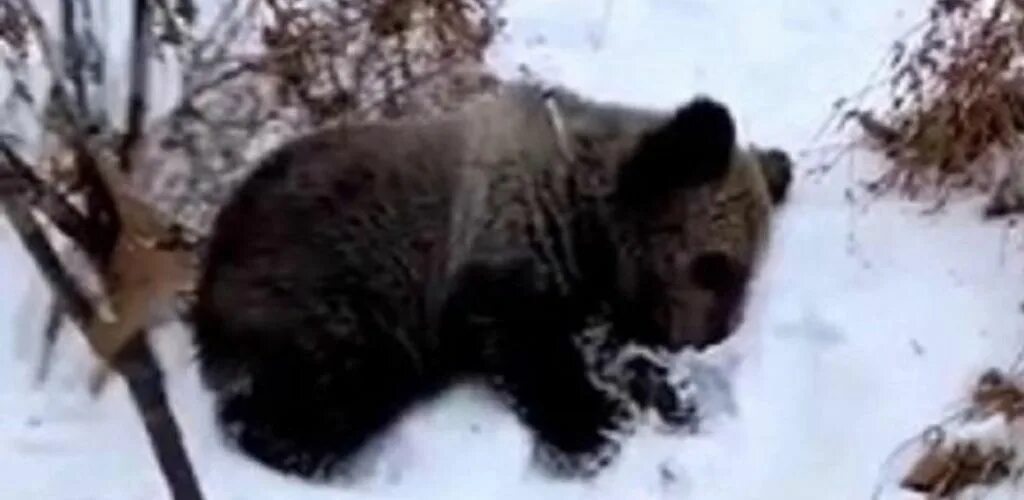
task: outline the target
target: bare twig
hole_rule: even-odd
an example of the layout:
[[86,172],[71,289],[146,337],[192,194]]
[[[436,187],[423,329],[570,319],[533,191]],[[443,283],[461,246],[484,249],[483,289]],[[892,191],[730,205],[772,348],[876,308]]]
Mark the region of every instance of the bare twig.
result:
[[[260,0],[230,0],[225,2],[215,16],[208,32],[197,41],[192,49],[193,63],[200,64],[200,61],[211,61],[215,62],[224,60],[227,53],[241,32],[243,24],[254,15]],[[243,1],[247,5],[241,10],[241,14],[237,15],[232,18],[232,14],[238,10]],[[213,54],[203,57],[207,50],[213,50]]]
[[65,314],[63,307],[59,299],[55,299],[51,304],[47,314],[47,320],[43,330],[43,342],[36,373],[35,380],[36,384],[42,384],[48,379],[54,352]]
[[30,206],[26,199],[15,197],[0,199],[6,214],[23,244],[35,261],[41,273],[72,316],[84,326],[94,315],[94,307],[72,277],[63,268],[59,258],[47,239],[43,229],[32,216]]
[[51,186],[35,176],[31,168],[7,143],[0,141],[0,156],[3,160],[0,170],[0,174],[5,174],[0,179],[6,179],[6,182],[0,181],[0,186],[6,184],[6,189],[0,189],[0,191],[13,191],[26,196],[30,205],[39,208],[61,231],[91,254],[98,250],[98,243],[85,217]]
[[75,94],[76,102],[76,108],[83,113],[87,113],[89,109],[88,95],[83,68],[85,47],[77,33],[75,19],[75,8],[78,3],[73,1],[64,1],[62,7],[62,13],[61,26],[63,34],[63,42],[65,73],[71,81]]
[[139,332],[119,354],[114,365],[125,381],[145,426],[149,440],[165,479],[175,500],[202,500],[203,496],[199,487],[199,483],[184,446],[182,436],[169,405],[164,387],[163,374],[148,344],[144,333]]
[[263,65],[262,62],[253,60],[247,61],[243,60],[238,62],[234,65],[222,70],[216,75],[201,82],[188,89],[187,93],[182,99],[182,105],[190,105],[194,103],[206,93],[212,91],[236,78],[240,77],[246,73],[257,73]]
[[15,0],[18,2],[19,12],[25,19],[35,40],[39,47],[45,64],[55,80],[59,81],[63,80],[64,74],[64,70],[62,66],[56,62],[59,58],[59,54],[54,47],[51,38],[47,32],[45,23],[33,6],[30,0]]
[[149,0],[135,0],[132,38],[132,53],[130,71],[130,86],[126,130],[119,151],[120,168],[126,172],[131,170],[132,164],[129,157],[136,144],[141,137],[143,123],[147,110],[147,101],[146,97],[149,74],[148,68],[149,60],[149,48],[151,43],[152,35],[149,25],[151,13]]

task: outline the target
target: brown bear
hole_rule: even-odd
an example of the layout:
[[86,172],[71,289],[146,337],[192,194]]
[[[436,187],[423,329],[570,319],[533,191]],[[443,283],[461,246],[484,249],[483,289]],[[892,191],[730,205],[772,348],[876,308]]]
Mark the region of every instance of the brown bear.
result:
[[568,90],[511,82],[494,93],[440,116],[368,122],[346,122],[291,141],[268,155],[218,213],[205,254],[192,319],[202,377],[216,396],[219,421],[244,452],[275,469],[312,477],[333,471],[414,404],[462,380],[483,380],[504,395],[538,441],[538,458],[558,473],[590,475],[608,462],[616,444],[610,432],[621,427],[626,402],[595,383],[575,338],[592,325],[609,324],[615,341],[677,350],[685,346],[704,347],[727,336],[750,270],[750,259],[713,247],[709,221],[694,225],[694,217],[712,217],[708,208],[747,153],[738,148],[733,118],[726,106],[701,95],[668,113],[588,100]]

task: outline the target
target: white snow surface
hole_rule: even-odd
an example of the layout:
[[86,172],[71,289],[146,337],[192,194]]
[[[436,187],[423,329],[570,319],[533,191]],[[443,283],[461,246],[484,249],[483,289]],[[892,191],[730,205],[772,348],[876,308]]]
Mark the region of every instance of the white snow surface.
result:
[[[1024,297],[1024,234],[1005,223],[981,222],[979,199],[960,200],[940,215],[922,216],[923,205],[892,199],[850,203],[846,196],[855,172],[877,165],[879,160],[863,153],[844,158],[824,179],[799,174],[788,204],[779,214],[769,254],[756,281],[744,324],[736,336],[703,358],[726,375],[735,411],[717,413],[697,435],[668,437],[646,430],[626,441],[620,459],[591,483],[544,479],[528,466],[529,436],[510,414],[479,391],[461,387],[404,418],[367,459],[368,473],[353,484],[312,484],[270,472],[222,444],[214,425],[210,397],[199,385],[186,333],[173,325],[152,335],[167,372],[168,391],[205,493],[211,499],[709,499],[866,499],[901,471],[889,456],[901,444],[957,407],[983,368],[1011,366],[1022,345],[1020,304]],[[518,62],[528,62],[538,72],[591,96],[665,108],[702,91],[728,102],[740,123],[743,140],[805,151],[835,98],[861,88],[884,56],[887,44],[923,16],[924,1],[849,0],[792,1],[770,0],[514,0],[509,3],[510,35],[495,52],[495,61],[510,73]],[[54,374],[41,388],[32,384],[47,296],[37,272],[5,222],[0,224],[0,271],[5,277],[0,300],[0,468],[0,499],[169,499],[139,419],[120,380],[98,401],[88,397],[84,376],[94,362],[78,334],[62,335]],[[828,156],[813,150],[796,158],[804,171]],[[881,498],[916,498],[889,487]]]

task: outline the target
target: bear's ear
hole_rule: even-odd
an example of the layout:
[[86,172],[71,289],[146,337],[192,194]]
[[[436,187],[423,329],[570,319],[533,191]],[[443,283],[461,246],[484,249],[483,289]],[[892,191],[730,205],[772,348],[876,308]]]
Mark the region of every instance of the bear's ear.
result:
[[735,125],[730,112],[724,105],[706,96],[698,96],[677,110],[667,121],[643,135],[629,158],[622,164],[618,173],[617,191],[619,196],[627,200],[642,201],[679,188],[694,188],[722,178],[728,171],[736,141]]
[[793,162],[787,153],[780,149],[756,150],[769,193],[774,205],[779,205],[784,202],[789,190],[792,179]]

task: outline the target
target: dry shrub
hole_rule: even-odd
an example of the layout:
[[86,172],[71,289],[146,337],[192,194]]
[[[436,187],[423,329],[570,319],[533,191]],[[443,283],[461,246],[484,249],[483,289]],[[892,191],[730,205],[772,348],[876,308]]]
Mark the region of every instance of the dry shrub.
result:
[[1003,448],[984,451],[974,443],[961,444],[957,443],[946,449],[933,449],[917,462],[913,471],[905,479],[902,485],[906,489],[923,494],[927,494],[929,498],[950,498],[970,487],[980,485],[991,486],[1011,475],[1007,465],[1013,458],[1013,451]]
[[483,57],[504,23],[498,14],[501,0],[220,0],[223,10],[209,30],[194,29],[173,46],[181,67],[182,102],[149,129],[142,152],[145,190],[160,207],[200,233],[205,233],[218,206],[261,155],[292,137],[341,119],[366,119],[428,113],[456,106],[468,95],[489,89],[494,79]]
[[952,190],[990,190],[999,178],[998,164],[989,155],[997,145],[1011,151],[1019,146],[1019,134],[1024,125],[1024,74],[1020,63],[1024,54],[1024,0],[934,0],[923,28],[895,44],[888,65],[889,100],[876,110],[853,109],[846,114],[857,121],[866,134],[870,144],[884,152],[892,161],[892,167],[868,187],[878,192],[895,190],[912,198],[925,194],[938,194],[943,201]]
[[490,45],[500,26],[496,2],[487,0],[340,0],[318,2],[306,0],[265,0],[263,19],[260,23],[260,40],[265,49],[258,63],[268,76],[272,76],[277,90],[286,105],[297,104],[310,111],[316,123],[334,117],[341,113],[400,115],[410,106],[409,90],[437,73],[448,73],[454,65],[482,62],[486,48]]
[[1024,392],[1019,379],[996,370],[991,370],[982,375],[973,389],[969,408],[956,423],[962,428],[979,425],[985,430],[956,437],[938,427],[926,434],[927,446],[900,483],[903,488],[935,498],[951,498],[974,486],[993,486],[1021,474],[1020,443],[1014,442],[1013,432],[993,432],[990,425],[994,417],[998,428],[1024,426]]

